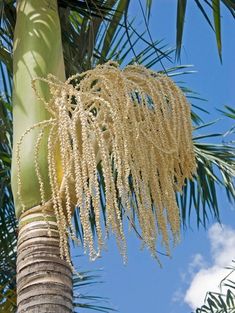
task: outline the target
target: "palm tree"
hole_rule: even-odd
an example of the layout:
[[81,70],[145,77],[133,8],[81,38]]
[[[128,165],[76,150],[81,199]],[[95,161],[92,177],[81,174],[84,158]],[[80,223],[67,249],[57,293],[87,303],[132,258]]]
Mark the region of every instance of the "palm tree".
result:
[[[44,77],[50,72],[62,80],[74,73],[83,71],[112,59],[116,59],[121,63],[129,53],[135,49],[135,41],[133,37],[132,25],[127,19],[127,10],[129,1],[100,1],[87,4],[81,1],[58,1],[59,9],[59,16],[56,1],[37,3],[30,1],[19,1],[16,9],[13,1],[5,1],[1,3],[1,45],[0,49],[1,67],[1,73],[5,92],[1,99],[1,118],[4,126],[1,135],[1,185],[4,192],[1,204],[2,214],[1,221],[5,228],[3,239],[7,236],[12,244],[3,248],[3,254],[7,256],[7,250],[11,245],[10,256],[14,259],[15,255],[14,244],[16,238],[12,199],[9,178],[11,158],[12,122],[11,111],[11,96],[12,74],[14,73],[14,84],[13,99],[20,105],[14,108],[14,143],[18,142],[22,134],[27,128],[48,117],[46,110],[40,105],[31,88],[31,79],[36,76]],[[49,205],[45,202],[45,211],[49,217],[44,222],[42,209],[34,208],[27,216],[21,215],[20,226],[20,235],[18,243],[18,312],[28,311],[33,312],[35,306],[40,311],[48,308],[52,311],[65,312],[72,312],[72,274],[67,262],[61,259],[58,232],[54,217]],[[215,184],[221,184],[225,188],[230,199],[234,199],[234,187],[232,179],[234,172],[234,148],[224,145],[218,146],[198,143],[200,138],[195,138],[195,148],[198,164],[198,170],[193,182],[187,179],[182,196],[177,195],[182,214],[183,222],[186,218],[185,210],[193,204],[197,212],[198,222],[206,223],[207,214],[207,207],[211,208],[214,215],[219,219],[215,188]],[[39,195],[40,185],[30,175],[36,157],[29,157],[37,139],[35,132],[29,139],[30,144],[25,144],[21,158],[21,171],[24,177],[23,193],[28,202],[27,207],[39,206],[41,202]],[[143,61],[145,66],[151,66],[164,57],[168,57],[171,51],[167,50],[163,52],[158,47],[158,43],[147,42],[148,46],[140,53],[135,55],[131,62],[138,62]],[[13,157],[12,185],[16,195],[16,188],[17,176],[14,166],[19,161]],[[79,213],[75,210],[74,215],[78,233],[82,239],[83,231],[78,219]],[[47,162],[47,149],[41,149],[40,154],[40,160],[42,164]],[[39,89],[44,98],[48,98],[48,89],[40,84]],[[14,29],[15,35],[13,69],[11,55]],[[200,118],[194,111],[191,118],[197,124]],[[95,232],[94,217],[91,210],[90,222]],[[3,288],[3,292],[8,293],[12,288],[9,282],[7,286]],[[45,198],[49,200],[50,188],[48,183]],[[20,215],[19,206],[15,200],[16,214]],[[124,34],[123,29],[127,30],[125,43],[121,40]],[[14,266],[8,268],[10,275],[14,275]],[[216,166],[222,175],[222,179],[214,171]],[[47,235],[48,222],[53,236]],[[101,178],[100,189],[105,190],[104,183]],[[146,41],[142,35],[137,34],[137,39]],[[62,31],[63,53],[61,43],[60,26]],[[101,203],[103,211],[105,217],[105,204]],[[131,222],[138,235],[138,228]],[[42,176],[47,177],[47,172],[43,171]],[[8,257],[5,264],[9,265],[10,261]],[[171,73],[174,69],[169,69],[167,73]],[[121,207],[122,214],[126,208]],[[233,11],[233,7],[228,4],[229,8]],[[181,13],[181,23],[184,17]],[[184,90],[188,95],[190,90]],[[220,28],[215,27],[218,33]],[[65,70],[63,63],[63,58],[65,63]],[[124,26],[120,26],[122,21]]]
[[235,288],[235,282],[233,278],[231,277],[235,270],[234,265],[230,266],[226,268],[230,271],[223,279],[219,284],[220,290],[217,292],[208,291],[205,296],[204,304],[200,307],[198,307],[195,311],[195,313],[233,313],[235,310],[235,296],[234,292]]
[[[204,304],[196,309],[195,313],[231,313],[235,311],[235,292],[234,294],[235,286],[235,282],[233,276],[235,269],[234,264],[234,260],[232,260],[232,265],[225,268],[229,270],[228,273],[219,284],[220,290],[219,292],[208,291],[205,297]],[[235,120],[235,109],[229,106],[225,106],[225,110],[220,110],[222,114],[231,119]],[[235,126],[234,126],[225,134],[225,138],[227,138],[227,144],[232,144],[229,138],[229,135],[234,134]]]

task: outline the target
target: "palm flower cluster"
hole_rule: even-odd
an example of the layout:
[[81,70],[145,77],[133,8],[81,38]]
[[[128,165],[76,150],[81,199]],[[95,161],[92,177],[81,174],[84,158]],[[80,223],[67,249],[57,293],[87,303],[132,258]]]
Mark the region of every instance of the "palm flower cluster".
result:
[[[84,245],[92,260],[98,256],[109,232],[114,232],[121,253],[125,255],[126,246],[122,220],[122,208],[125,208],[125,214],[132,219],[134,214],[138,221],[144,242],[151,252],[155,254],[157,237],[160,236],[169,253],[169,233],[172,233],[175,242],[179,240],[180,221],[175,192],[181,191],[186,178],[192,178],[196,165],[192,139],[192,131],[190,107],[182,91],[165,75],[157,73],[137,65],[128,66],[122,70],[113,61],[92,70],[71,77],[65,82],[59,81],[52,75],[34,80],[33,87],[37,93],[36,80],[44,81],[50,89],[51,97],[49,102],[41,99],[46,108],[51,114],[51,119],[36,124],[23,134],[17,146],[18,182],[18,195],[21,199],[20,152],[21,143],[26,135],[38,126],[41,130],[35,145],[35,174],[39,182],[42,207],[46,204],[44,184],[40,171],[38,156],[41,148],[40,144],[43,136],[48,136],[48,173],[51,189],[51,200],[59,231],[60,239],[61,257],[69,258],[67,242],[69,233],[74,238],[74,231],[71,219],[75,206],[79,209],[81,224],[83,228]],[[95,241],[90,222],[91,209],[95,219],[97,242]],[[101,212],[101,201],[105,201],[106,211],[106,224],[102,225]],[[100,188],[100,179],[104,182],[104,193]],[[101,171],[96,170],[99,164]],[[24,203],[21,203],[24,212]]]

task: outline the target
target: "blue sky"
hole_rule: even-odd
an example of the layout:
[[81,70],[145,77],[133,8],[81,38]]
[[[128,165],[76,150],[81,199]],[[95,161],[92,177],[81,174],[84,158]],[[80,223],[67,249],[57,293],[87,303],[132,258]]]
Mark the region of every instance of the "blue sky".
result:
[[[128,264],[124,266],[113,238],[108,242],[108,251],[104,253],[101,259],[91,263],[86,256],[79,258],[76,263],[81,265],[81,269],[98,269],[103,268],[102,275],[103,284],[99,285],[86,292],[108,297],[111,305],[121,313],[190,313],[192,308],[184,301],[188,290],[188,302],[197,300],[206,280],[199,280],[199,287],[195,282],[202,273],[207,274],[206,279],[216,285],[220,282],[217,276],[219,268],[223,268],[233,258],[232,249],[235,245],[235,213],[222,191],[218,190],[222,221],[224,225],[222,230],[212,219],[209,225],[209,232],[203,229],[197,230],[195,222],[192,218],[191,227],[182,233],[181,243],[172,252],[172,258],[161,257],[163,268],[159,267],[157,263],[146,250],[140,251],[140,244],[133,233],[129,233],[128,240]],[[234,86],[235,78],[235,33],[234,20],[226,11],[222,10],[223,63],[221,66],[217,53],[215,38],[213,33],[192,0],[188,2],[185,25],[184,42],[181,59],[181,64],[193,64],[197,73],[184,76],[183,79],[191,89],[195,90],[209,101],[196,103],[211,112],[210,116],[203,116],[207,122],[221,116],[214,108],[222,108],[225,104],[235,107],[235,90]],[[154,2],[150,27],[153,39],[164,39],[170,46],[174,46],[175,38],[176,0],[159,0]],[[232,122],[221,120],[212,130],[223,131],[232,126]],[[132,7],[131,15],[135,16],[138,8],[137,0]],[[194,296],[190,298],[189,289]],[[217,239],[224,239],[224,243]],[[230,241],[225,239],[230,237]]]

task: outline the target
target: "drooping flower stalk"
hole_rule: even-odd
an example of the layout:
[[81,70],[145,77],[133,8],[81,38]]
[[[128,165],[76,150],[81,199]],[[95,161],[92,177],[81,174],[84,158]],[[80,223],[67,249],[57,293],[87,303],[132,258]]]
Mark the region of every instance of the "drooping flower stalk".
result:
[[[181,191],[186,178],[191,178],[196,166],[192,140],[192,132],[190,108],[181,90],[165,75],[158,74],[139,66],[128,66],[122,71],[116,63],[110,62],[102,66],[99,66],[82,74],[73,76],[64,83],[52,75],[34,80],[33,84],[35,92],[53,118],[34,125],[40,129],[36,146],[36,160],[39,154],[38,145],[43,138],[47,140],[49,182],[52,193],[52,201],[61,240],[61,254],[68,259],[67,236],[68,225],[74,234],[71,222],[72,211],[76,205],[80,211],[80,218],[84,233],[84,244],[92,259],[99,256],[105,237],[103,233],[114,232],[121,251],[125,258],[126,249],[120,207],[124,207],[127,215],[131,216],[133,210],[135,211],[144,241],[154,256],[157,238],[160,234],[169,254],[169,226],[175,242],[179,239],[180,220],[175,195],[175,191]],[[103,231],[100,213],[100,201],[105,197],[107,220],[105,232]],[[39,183],[42,203],[45,192],[40,166],[35,162],[36,172],[35,176]],[[50,88],[50,101],[40,96],[37,85],[40,81]],[[98,242],[96,247],[90,223],[91,208],[93,211]],[[63,180],[57,172],[56,159],[60,155]],[[101,194],[99,186],[100,175],[104,176],[105,194]],[[18,173],[18,193],[21,194],[21,187],[25,182]],[[32,130],[28,130],[21,136],[23,141]],[[97,166],[100,162],[103,174],[97,172]],[[21,207],[25,206],[22,199]]]

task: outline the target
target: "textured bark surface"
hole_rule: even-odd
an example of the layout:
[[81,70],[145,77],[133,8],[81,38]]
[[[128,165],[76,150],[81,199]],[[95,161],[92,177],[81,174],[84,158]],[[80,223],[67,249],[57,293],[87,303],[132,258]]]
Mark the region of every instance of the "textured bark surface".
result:
[[[68,313],[72,312],[72,274],[71,269],[67,263],[60,258],[59,237],[56,223],[53,220],[53,212],[47,210],[48,222],[44,221],[43,214],[40,212],[42,208],[38,207],[31,210],[27,215],[23,214],[20,220],[20,227],[18,241],[17,272],[17,297],[18,313]],[[51,236],[48,235],[48,223],[50,224]]]

